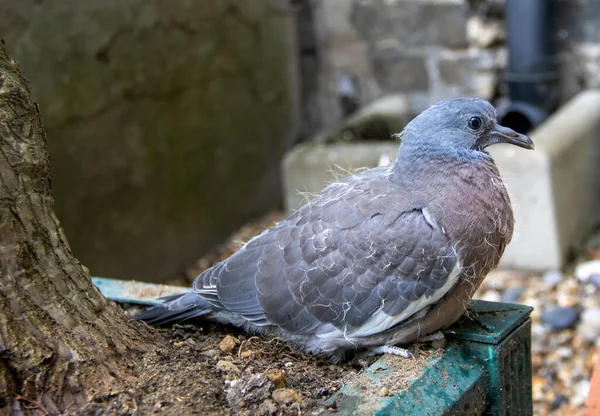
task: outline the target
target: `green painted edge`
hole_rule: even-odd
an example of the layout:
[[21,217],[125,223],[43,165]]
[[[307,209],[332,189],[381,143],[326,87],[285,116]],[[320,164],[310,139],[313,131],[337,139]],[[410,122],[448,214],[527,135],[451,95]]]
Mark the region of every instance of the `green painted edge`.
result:
[[[459,345],[452,344],[444,350],[443,357],[434,357],[430,359],[425,370],[421,375],[412,381],[409,387],[388,397],[382,397],[375,400],[365,395],[360,389],[347,385],[325,402],[329,407],[336,409],[336,415],[349,416],[368,414],[379,416],[396,415],[438,415],[445,414],[458,407],[462,408],[476,402],[485,407],[485,392],[487,385],[487,376],[483,368],[463,349]],[[387,368],[385,361],[387,357],[383,356],[358,377],[369,379],[369,383],[395,376]]]
[[477,300],[470,303],[468,307],[468,313],[448,329],[454,333],[454,338],[469,341],[474,341],[489,344],[498,344],[509,334],[527,320],[533,309],[532,307],[525,305]]

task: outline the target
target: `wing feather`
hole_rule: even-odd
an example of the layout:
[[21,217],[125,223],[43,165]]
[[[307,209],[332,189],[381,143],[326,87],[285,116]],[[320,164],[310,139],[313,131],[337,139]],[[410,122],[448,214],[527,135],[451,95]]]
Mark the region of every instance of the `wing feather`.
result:
[[404,190],[384,178],[378,168],[354,177],[351,182],[331,185],[318,197],[270,230],[253,239],[228,259],[199,276],[193,289],[215,305],[253,322],[276,325],[292,333],[303,334],[318,333],[322,336],[338,335],[360,337],[384,331],[439,301],[456,283],[461,265],[445,233],[440,229],[429,211],[423,211],[423,207],[409,205]]

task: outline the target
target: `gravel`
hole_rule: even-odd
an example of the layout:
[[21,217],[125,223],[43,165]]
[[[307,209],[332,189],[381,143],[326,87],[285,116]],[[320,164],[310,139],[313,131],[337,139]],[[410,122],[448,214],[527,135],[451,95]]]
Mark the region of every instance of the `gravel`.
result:
[[556,306],[546,310],[542,314],[541,319],[544,324],[546,324],[551,331],[555,331],[574,328],[577,323],[581,312],[579,306],[565,307]]

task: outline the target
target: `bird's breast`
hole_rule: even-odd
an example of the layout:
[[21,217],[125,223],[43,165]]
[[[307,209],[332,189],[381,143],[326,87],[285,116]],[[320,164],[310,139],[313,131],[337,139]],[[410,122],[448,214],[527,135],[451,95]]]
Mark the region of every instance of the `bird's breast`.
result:
[[464,267],[476,276],[484,275],[497,266],[506,246],[510,241],[512,236],[514,223],[512,208],[508,194],[497,169],[493,163],[457,168],[454,173],[448,175],[442,190],[433,206],[438,205],[439,222],[456,246],[459,256]]

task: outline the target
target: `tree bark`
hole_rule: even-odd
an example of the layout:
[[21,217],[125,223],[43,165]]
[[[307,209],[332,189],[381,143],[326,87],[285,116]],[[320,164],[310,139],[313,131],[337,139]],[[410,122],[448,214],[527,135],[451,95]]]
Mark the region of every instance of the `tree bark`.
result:
[[54,213],[50,182],[50,169],[44,127],[36,101],[26,81],[1,44],[0,49],[0,414],[57,413],[78,408],[85,404],[96,394],[102,394],[126,384],[136,373],[136,352],[150,348],[152,336],[145,326],[130,323],[116,305],[106,300],[93,285],[86,271],[72,254],[63,231]]

